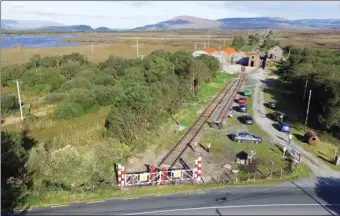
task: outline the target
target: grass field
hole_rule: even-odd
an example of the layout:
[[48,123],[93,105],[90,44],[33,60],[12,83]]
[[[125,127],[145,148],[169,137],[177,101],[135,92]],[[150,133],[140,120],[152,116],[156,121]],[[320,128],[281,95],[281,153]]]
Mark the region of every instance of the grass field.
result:
[[[309,145],[301,141],[301,138],[304,134],[304,114],[299,113],[300,107],[300,103],[297,101],[292,101],[291,92],[284,88],[283,84],[279,80],[271,87],[267,87],[265,91],[265,102],[274,101],[278,101],[278,109],[283,112],[287,114],[291,127],[292,133],[296,142],[300,144],[305,149],[312,153],[321,159],[327,164],[334,169],[340,170],[340,166],[336,166],[332,163],[334,156],[334,147],[340,148],[339,142],[340,141],[323,134],[317,134],[320,138],[321,142],[320,144],[315,146]],[[272,112],[269,108],[266,108],[267,113]]]
[[[5,66],[11,64],[23,63],[29,60],[33,55],[38,54],[42,56],[60,55],[69,54],[73,52],[79,53],[87,56],[90,61],[95,62],[100,62],[105,60],[111,55],[115,55],[130,58],[135,58],[136,54],[136,48],[131,46],[136,45],[136,37],[140,37],[139,40],[140,45],[145,44],[140,49],[140,54],[146,55],[155,50],[164,49],[173,52],[181,50],[190,51],[194,51],[195,42],[197,45],[197,49],[203,49],[208,40],[208,36],[207,32],[201,31],[180,31],[154,32],[125,32],[103,33],[74,33],[78,38],[65,39],[71,41],[80,41],[85,43],[84,45],[74,46],[50,47],[20,47],[19,51],[17,47],[5,48],[1,49],[1,63]],[[335,49],[339,48],[339,40],[340,30],[285,30],[275,30],[281,43],[281,46],[292,44],[301,47],[305,47],[328,48]],[[216,48],[230,46],[233,36],[247,34],[248,30],[223,30],[219,31],[210,31],[210,47]],[[250,33],[264,33],[264,30],[250,30]],[[92,42],[99,43],[94,45],[94,54],[92,54]],[[102,38],[94,37],[95,36],[102,36]]]

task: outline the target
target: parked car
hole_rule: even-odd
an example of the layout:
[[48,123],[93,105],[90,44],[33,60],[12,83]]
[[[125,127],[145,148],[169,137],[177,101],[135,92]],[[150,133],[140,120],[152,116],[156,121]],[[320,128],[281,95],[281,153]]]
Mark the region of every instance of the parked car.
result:
[[268,106],[273,109],[275,109],[277,106],[277,102],[273,101],[269,102],[268,101]]
[[279,125],[279,127],[280,131],[284,132],[288,132],[289,134],[290,130],[290,127],[288,123],[286,122],[281,122]]
[[246,97],[241,97],[238,99],[238,103],[241,104],[246,104]]
[[239,110],[242,112],[246,113],[247,111],[247,105],[245,104],[240,104],[239,106]]
[[244,115],[243,118],[243,119],[246,124],[253,124],[253,119],[250,115],[246,114],[248,115]]
[[271,114],[273,120],[275,121],[282,122],[287,119],[287,118],[286,114],[283,113],[279,111],[276,111]]
[[263,141],[262,137],[251,134],[247,132],[239,132],[241,133],[236,133],[232,135],[232,139],[235,141],[239,143],[244,141],[253,142],[257,144],[262,142]]

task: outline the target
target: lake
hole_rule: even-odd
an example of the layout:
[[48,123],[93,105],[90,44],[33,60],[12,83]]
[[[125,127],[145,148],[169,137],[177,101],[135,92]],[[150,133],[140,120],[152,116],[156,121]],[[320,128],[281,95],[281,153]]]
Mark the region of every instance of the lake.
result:
[[1,36],[1,47],[3,48],[15,46],[20,45],[20,46],[31,47],[46,47],[61,46],[65,46],[80,45],[84,43],[80,42],[63,42],[62,40],[66,38],[72,38],[75,36],[69,35],[63,35],[43,36],[22,35],[17,35],[19,36]]

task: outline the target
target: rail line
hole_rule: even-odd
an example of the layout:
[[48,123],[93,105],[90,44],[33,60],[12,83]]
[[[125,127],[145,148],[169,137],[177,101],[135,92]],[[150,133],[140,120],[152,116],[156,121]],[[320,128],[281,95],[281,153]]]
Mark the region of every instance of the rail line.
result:
[[226,101],[225,105],[222,109],[221,113],[219,114],[217,119],[214,123],[221,129],[221,128],[224,123],[224,121],[229,111],[231,106],[233,105],[235,97],[242,84],[244,80],[244,76],[242,76],[239,81],[236,85],[236,90],[234,91],[232,91],[232,93],[229,98],[231,98],[227,101]]
[[[184,153],[187,148],[189,143],[193,141],[196,136],[197,136],[207,120],[214,112],[223,99],[227,94],[232,95],[233,92],[239,90],[235,87],[235,85],[233,89],[232,87],[234,83],[235,82],[229,81],[225,88],[219,93],[205,109],[193,125],[180,140],[161,160],[158,164],[159,167],[163,164],[167,164],[167,165],[171,164],[170,167],[173,167],[180,158]],[[242,83],[244,76],[243,74],[240,74],[238,80],[239,83]]]

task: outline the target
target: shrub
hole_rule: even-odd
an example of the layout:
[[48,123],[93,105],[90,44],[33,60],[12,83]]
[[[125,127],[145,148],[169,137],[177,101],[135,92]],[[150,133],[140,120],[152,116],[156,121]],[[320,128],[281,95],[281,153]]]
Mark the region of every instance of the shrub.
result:
[[73,79],[68,81],[61,86],[60,91],[65,91],[77,88],[82,88],[87,89],[91,88],[91,83],[86,78],[80,77],[76,77],[78,78],[73,78]]
[[116,87],[110,87],[99,85],[101,86],[95,86],[93,90],[96,100],[97,101],[99,105],[104,106],[112,104],[114,104],[115,100],[120,92],[120,89]]
[[19,109],[19,105],[17,96],[14,94],[3,94],[1,97],[1,113],[3,114],[12,111],[17,110]]
[[75,88],[70,91],[68,96],[67,99],[68,102],[80,104],[84,111],[86,112],[90,110],[93,106],[98,105],[95,97],[94,93],[89,90],[85,89]]
[[54,119],[59,119],[57,120],[66,119],[70,119],[76,117],[77,117],[83,114],[83,109],[80,104],[72,103],[57,103],[55,107],[52,115]]

